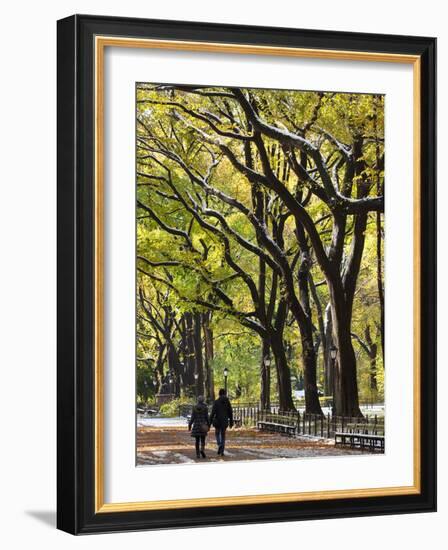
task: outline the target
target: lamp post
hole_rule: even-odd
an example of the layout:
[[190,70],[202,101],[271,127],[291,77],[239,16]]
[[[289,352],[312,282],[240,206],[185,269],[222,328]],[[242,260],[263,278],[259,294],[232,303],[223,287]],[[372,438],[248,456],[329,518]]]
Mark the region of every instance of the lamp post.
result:
[[226,367],[223,372],[224,376],[224,381],[225,385],[224,388],[227,395],[227,381],[229,372],[227,368],[228,367]]
[[172,394],[174,393],[173,389],[174,390],[173,386],[174,380],[174,375],[173,371],[170,371],[169,375],[170,393]]
[[332,394],[333,392],[332,401],[333,401],[332,406],[332,414],[334,414],[335,402],[335,363],[337,355],[338,349],[333,343],[330,348],[330,355],[332,362]]
[[270,410],[270,369],[271,361],[269,357],[270,356],[265,356],[264,361],[264,367],[265,365],[264,372],[265,381],[264,396],[264,403],[262,403],[262,407]]
[[194,375],[195,383],[195,387],[196,399],[198,396],[198,380],[199,376],[198,372],[195,372]]

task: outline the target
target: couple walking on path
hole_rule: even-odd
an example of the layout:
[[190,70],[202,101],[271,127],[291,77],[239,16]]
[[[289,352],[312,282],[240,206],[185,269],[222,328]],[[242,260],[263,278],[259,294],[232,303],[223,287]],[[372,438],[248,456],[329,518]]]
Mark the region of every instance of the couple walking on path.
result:
[[214,403],[209,417],[208,409],[203,396],[199,396],[197,403],[193,408],[188,427],[191,432],[191,436],[195,438],[196,456],[206,458],[205,451],[205,441],[211,425],[215,428],[215,433],[218,450],[217,454],[224,457],[226,431],[227,427],[233,428],[233,413],[231,404],[224,389],[220,389],[218,398]]

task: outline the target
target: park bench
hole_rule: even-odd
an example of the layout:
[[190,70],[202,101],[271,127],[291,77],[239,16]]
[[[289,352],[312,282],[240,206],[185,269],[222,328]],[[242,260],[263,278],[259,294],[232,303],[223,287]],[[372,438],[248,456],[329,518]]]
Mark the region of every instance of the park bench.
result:
[[364,421],[363,422],[349,423],[346,426],[344,431],[349,433],[360,434],[364,434],[379,435],[384,436],[384,423],[368,423]]
[[137,413],[143,416],[153,416],[157,414],[158,412],[158,410],[149,408],[147,407],[137,407]]
[[178,413],[179,417],[183,417],[189,419],[191,416],[193,405],[187,404],[182,404],[180,405],[179,406]]
[[235,428],[239,428],[242,427],[242,418],[237,416],[233,418],[233,425]]
[[335,445],[346,446],[353,448],[358,448],[362,450],[366,450],[384,452],[384,435],[379,435],[362,433],[348,432],[335,432]]
[[285,416],[280,414],[269,414],[263,419],[257,421],[257,428],[262,431],[266,431],[278,433],[286,435],[292,436],[296,435],[297,431],[297,422],[295,418],[289,416]]

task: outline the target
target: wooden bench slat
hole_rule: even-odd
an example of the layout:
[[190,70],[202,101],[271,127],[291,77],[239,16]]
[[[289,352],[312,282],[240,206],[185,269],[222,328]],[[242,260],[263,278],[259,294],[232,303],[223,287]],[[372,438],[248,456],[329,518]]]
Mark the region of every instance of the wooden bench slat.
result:
[[277,431],[281,433],[285,433],[293,435],[295,434],[297,429],[295,423],[294,425],[288,424],[283,424],[276,422],[269,421],[265,420],[265,421],[257,421],[257,427],[263,429],[263,428],[270,429],[274,430],[272,431]]
[[384,451],[384,442],[385,438],[381,435],[367,434],[363,434],[348,432],[335,432],[335,445],[350,445],[350,447],[368,448],[372,450],[379,450]]

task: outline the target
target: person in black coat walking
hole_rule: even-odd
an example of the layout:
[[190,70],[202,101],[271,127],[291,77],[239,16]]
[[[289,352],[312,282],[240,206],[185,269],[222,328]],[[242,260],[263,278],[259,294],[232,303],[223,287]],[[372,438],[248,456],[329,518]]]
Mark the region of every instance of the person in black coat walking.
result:
[[231,404],[226,394],[226,389],[219,389],[219,398],[214,402],[210,418],[210,422],[215,428],[215,432],[218,449],[218,455],[224,456],[226,430],[228,426],[233,427],[233,413]]
[[210,424],[207,405],[205,404],[203,396],[199,396],[196,404],[193,408],[191,417],[189,422],[188,429],[191,430],[191,436],[195,438],[195,445],[197,458],[201,457],[206,458],[205,449],[205,440],[210,427]]

